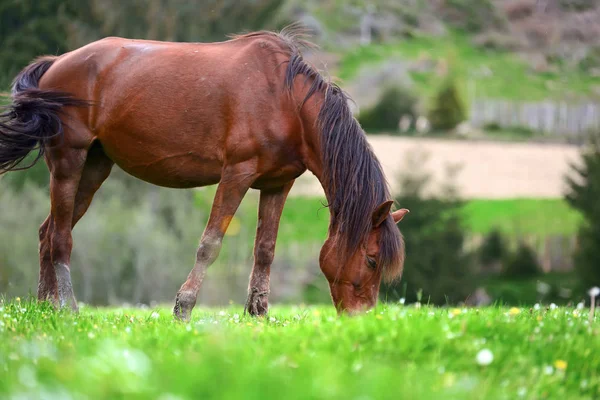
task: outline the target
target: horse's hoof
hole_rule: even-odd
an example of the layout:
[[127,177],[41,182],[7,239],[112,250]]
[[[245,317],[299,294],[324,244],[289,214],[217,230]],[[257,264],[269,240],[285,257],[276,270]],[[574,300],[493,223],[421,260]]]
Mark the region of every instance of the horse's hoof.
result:
[[195,300],[194,296],[188,293],[183,292],[179,292],[176,297],[175,301],[175,305],[173,309],[173,314],[176,319],[183,322],[188,322],[190,319],[192,310],[195,304]]
[[257,290],[253,289],[249,293],[245,308],[245,312],[247,312],[252,316],[257,317],[264,316],[268,314],[268,292],[266,291],[261,292]]

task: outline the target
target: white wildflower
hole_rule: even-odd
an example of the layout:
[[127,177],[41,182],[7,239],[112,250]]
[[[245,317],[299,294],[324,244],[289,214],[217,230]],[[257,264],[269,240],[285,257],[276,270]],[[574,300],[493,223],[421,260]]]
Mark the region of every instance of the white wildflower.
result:
[[405,298],[400,298],[399,303],[402,305],[406,304],[405,303]]
[[153,319],[158,319],[160,315],[158,314],[160,313],[155,312],[151,312],[153,313],[149,316]]
[[592,287],[588,292],[589,296],[594,297],[598,297],[596,296],[600,295],[600,288],[598,287]]
[[488,349],[483,349],[478,352],[478,353],[476,357],[476,360],[479,365],[486,366],[490,364],[493,360],[493,353]]
[[582,310],[585,306],[584,302],[579,302],[577,305],[577,309],[580,310]]
[[548,365],[546,365],[543,370],[546,375],[552,375],[554,371],[554,368],[552,366]]
[[536,303],[533,308],[535,309],[533,310],[540,310],[540,308],[541,308],[539,303]]
[[550,305],[550,309],[553,310],[557,308],[557,305],[555,303],[551,303]]

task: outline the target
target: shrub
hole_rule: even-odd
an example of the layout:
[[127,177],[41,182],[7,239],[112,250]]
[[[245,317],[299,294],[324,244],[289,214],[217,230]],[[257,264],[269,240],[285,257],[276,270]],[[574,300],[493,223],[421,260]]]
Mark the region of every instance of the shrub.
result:
[[414,118],[417,99],[415,95],[408,89],[400,86],[390,86],[385,89],[380,98],[373,108],[364,111],[360,113],[358,119],[361,125],[366,131],[374,133],[384,131],[393,132],[397,132],[399,122],[402,116],[408,115]]
[[595,8],[599,3],[597,0],[559,0],[558,3],[561,8],[566,11],[583,11]]
[[596,135],[592,139],[589,147],[582,151],[580,165],[571,164],[572,175],[567,177],[567,183],[569,188],[566,198],[570,205],[581,212],[584,218],[584,222],[578,233],[578,248],[574,256],[575,268],[584,287],[600,286],[600,235],[600,188],[600,135]]
[[505,266],[504,275],[509,278],[527,278],[535,276],[539,274],[541,270],[537,258],[536,253],[529,246],[524,243],[520,243],[516,251],[509,256]]
[[500,231],[495,229],[485,236],[484,240],[479,250],[479,261],[485,266],[500,262],[507,256],[507,250],[505,240]]
[[447,0],[442,3],[441,15],[450,24],[458,28],[463,29],[468,32],[477,33],[489,28],[495,28],[500,29],[505,26],[505,21],[491,0]]
[[596,46],[589,49],[587,54],[579,63],[579,67],[582,71],[587,72],[591,72],[595,68],[600,68],[600,46]]
[[429,111],[428,116],[433,130],[442,130],[442,131],[454,129],[457,125],[466,120],[466,111],[465,106],[459,92],[457,82],[455,78],[450,77],[444,81],[436,95],[434,96],[433,103]]

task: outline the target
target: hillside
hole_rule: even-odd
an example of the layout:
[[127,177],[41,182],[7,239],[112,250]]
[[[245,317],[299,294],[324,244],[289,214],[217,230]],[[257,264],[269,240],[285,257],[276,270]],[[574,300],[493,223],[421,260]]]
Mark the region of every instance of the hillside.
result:
[[380,89],[387,84],[395,83],[410,87],[423,97],[427,97],[436,89],[439,78],[450,69],[457,73],[468,100],[483,97],[524,101],[600,99],[600,13],[600,2],[595,0],[584,1],[572,0],[442,0],[430,1],[408,0],[391,1],[387,0],[342,2],[330,0],[304,2],[293,9],[292,18],[301,20],[316,33],[318,42],[322,44],[322,53],[312,55],[312,60],[342,81],[359,106],[370,105],[377,99]]

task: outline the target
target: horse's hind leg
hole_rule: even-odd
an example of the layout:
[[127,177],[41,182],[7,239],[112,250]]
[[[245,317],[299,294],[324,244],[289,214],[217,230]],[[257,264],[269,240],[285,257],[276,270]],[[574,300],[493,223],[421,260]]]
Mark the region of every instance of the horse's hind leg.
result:
[[[189,274],[187,280],[181,287],[176,296],[173,312],[176,318],[183,320],[189,320],[192,310],[196,303],[200,288],[207,268],[215,261],[220,251],[223,237],[233,216],[246,193],[256,178],[255,172],[247,172],[242,165],[236,165],[225,169],[216,192],[209,219],[201,239],[197,252],[195,265]],[[254,170],[254,166],[249,166],[248,169]]]
[[248,290],[248,298],[245,309],[252,315],[256,316],[261,315],[265,315],[268,311],[268,300],[270,277],[270,268],[273,261],[277,235],[280,219],[287,196],[293,184],[293,181],[281,188],[261,191],[260,196],[257,229],[254,250],[254,263],[250,278]]
[[[77,222],[86,212],[95,193],[110,173],[113,163],[104,153],[100,145],[94,145],[85,156],[85,165],[81,162],[73,164],[80,166],[71,170],[67,177],[56,178],[53,173],[51,177],[51,213],[40,229],[40,278],[38,286],[38,300],[50,300],[63,306],[70,302],[72,308],[76,309],[76,304],[72,289],[70,275],[70,253],[72,245],[71,230]],[[76,195],[73,195],[72,184],[77,181]],[[68,154],[77,157],[82,157],[81,153]],[[51,170],[56,171],[56,165],[51,163]],[[59,226],[63,231],[56,232],[55,226]],[[68,226],[68,235],[65,234],[64,225]],[[61,240],[66,240],[66,249]],[[61,221],[61,225],[56,224],[57,220]],[[67,215],[70,208],[71,214]],[[65,164],[69,164],[68,160]]]

